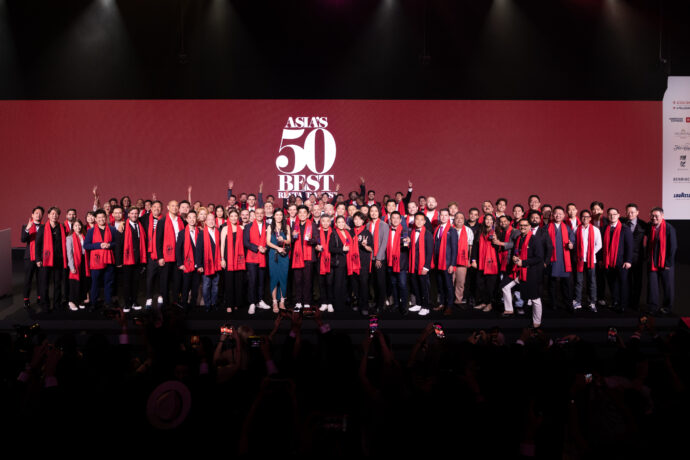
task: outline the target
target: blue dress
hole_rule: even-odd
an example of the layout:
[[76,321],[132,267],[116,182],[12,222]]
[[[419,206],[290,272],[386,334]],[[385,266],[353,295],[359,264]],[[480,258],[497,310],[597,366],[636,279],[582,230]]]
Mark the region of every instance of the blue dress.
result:
[[[276,298],[279,300],[286,297],[287,293],[287,283],[289,264],[290,259],[288,255],[282,256],[274,248],[269,248],[268,255],[270,286],[271,293],[277,286]],[[276,233],[274,230],[270,235],[270,242],[275,245],[279,246]],[[278,233],[286,240],[286,233],[282,230]]]

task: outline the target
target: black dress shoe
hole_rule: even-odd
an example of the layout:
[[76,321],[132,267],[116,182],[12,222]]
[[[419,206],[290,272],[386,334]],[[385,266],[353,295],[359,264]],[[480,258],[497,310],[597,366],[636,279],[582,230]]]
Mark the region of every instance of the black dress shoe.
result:
[[525,314],[524,308],[516,308],[516,311],[518,315],[522,316],[526,315]]

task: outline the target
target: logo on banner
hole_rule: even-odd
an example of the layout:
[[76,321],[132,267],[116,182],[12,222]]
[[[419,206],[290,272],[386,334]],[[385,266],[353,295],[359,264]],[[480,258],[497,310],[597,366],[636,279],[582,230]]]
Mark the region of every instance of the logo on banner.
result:
[[279,182],[278,193],[278,198],[286,198],[291,195],[298,195],[302,192],[333,195],[334,175],[329,173],[334,164],[336,156],[336,145],[334,137],[328,129],[328,119],[324,116],[304,117],[289,117],[283,129],[276,164]]
[[687,193],[683,192],[681,193],[674,193],[673,196],[676,199],[690,199],[690,193]]
[[675,123],[682,123],[684,121],[683,118],[684,117],[669,117],[670,122]]
[[684,128],[679,131],[675,131],[673,134],[677,137],[681,139],[687,139],[690,134],[690,132]]
[[690,151],[690,144],[686,144],[682,145],[678,144],[675,144],[674,147],[674,151],[686,151],[684,152]]
[[687,169],[686,166],[687,155],[683,154],[684,155],[680,155],[680,169]]

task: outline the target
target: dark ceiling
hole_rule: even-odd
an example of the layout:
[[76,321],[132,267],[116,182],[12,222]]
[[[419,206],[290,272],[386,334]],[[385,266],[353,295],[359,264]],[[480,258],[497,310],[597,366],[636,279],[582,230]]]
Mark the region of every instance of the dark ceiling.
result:
[[0,99],[169,98],[283,98],[554,99],[662,99],[667,75],[689,74],[690,1],[662,0],[183,0],[0,0]]

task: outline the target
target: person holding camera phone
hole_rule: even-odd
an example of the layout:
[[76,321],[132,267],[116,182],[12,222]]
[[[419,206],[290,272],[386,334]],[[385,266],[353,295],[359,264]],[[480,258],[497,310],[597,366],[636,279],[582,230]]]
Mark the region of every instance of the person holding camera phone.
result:
[[282,209],[278,209],[273,212],[272,221],[269,225],[269,237],[267,240],[267,245],[269,249],[268,258],[270,285],[273,312],[278,314],[279,310],[285,310],[285,302],[287,294],[287,281],[289,264],[290,260],[289,255],[289,250],[291,243],[291,233],[287,225],[284,213]]

